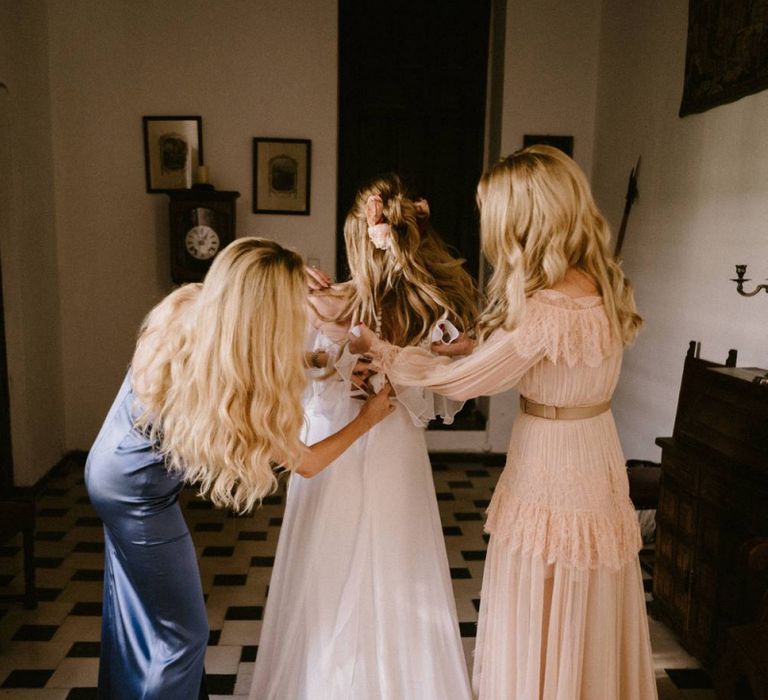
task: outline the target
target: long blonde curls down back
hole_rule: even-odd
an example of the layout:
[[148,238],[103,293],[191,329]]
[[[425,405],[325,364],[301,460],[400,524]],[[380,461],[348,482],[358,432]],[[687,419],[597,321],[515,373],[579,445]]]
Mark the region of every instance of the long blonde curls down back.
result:
[[[377,313],[381,318],[383,338],[398,345],[413,345],[423,340],[446,310],[452,322],[467,330],[474,326],[477,313],[477,293],[471,278],[462,266],[462,261],[451,256],[446,246],[430,226],[420,226],[414,202],[409,198],[399,177],[393,174],[375,178],[359,190],[345,221],[344,232],[348,260],[354,289],[352,298],[341,315],[375,328]],[[367,234],[366,203],[370,195],[379,195],[382,199],[384,217],[392,229],[391,248],[384,250],[376,249]]]
[[626,344],[633,340],[642,322],[636,310],[632,288],[610,250],[611,239],[608,224],[595,204],[586,176],[574,161],[558,149],[544,145],[536,145],[517,152],[505,158],[483,175],[478,185],[477,198],[480,211],[482,251],[494,270],[487,288],[488,303],[478,322],[479,336],[484,339],[497,328],[513,329],[523,316],[526,298],[536,291],[553,287],[564,279],[568,269],[573,267],[583,271],[595,281],[615,337]]
[[299,436],[303,421],[301,399],[305,384],[303,345],[305,326],[306,285],[301,257],[266,239],[240,238],[217,256],[201,287],[191,284],[173,293],[150,312],[140,334],[132,366],[132,385],[143,411],[136,423],[156,440],[169,468],[182,474],[185,481],[199,483],[200,493],[208,495],[215,505],[243,512],[251,508],[277,486],[273,466],[296,467],[305,452]]

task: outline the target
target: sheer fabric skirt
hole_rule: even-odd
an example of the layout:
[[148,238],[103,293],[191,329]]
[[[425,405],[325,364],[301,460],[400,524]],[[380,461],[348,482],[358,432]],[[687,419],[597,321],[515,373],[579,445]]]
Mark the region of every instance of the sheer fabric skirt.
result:
[[639,560],[629,562],[619,570],[578,568],[546,563],[541,557],[526,555],[511,550],[491,536],[484,574],[473,679],[474,690],[481,700],[651,700],[657,697]]
[[592,419],[577,421],[549,421],[522,415],[514,425],[507,465],[495,490],[485,527],[491,534],[484,573],[472,685],[482,700],[654,700],[657,696],[641,571],[637,554],[642,545],[637,515],[629,499],[626,470],[612,415],[608,412]]
[[[261,700],[469,700],[471,693],[458,624],[443,536],[423,429],[417,427],[401,406],[312,480],[292,475],[267,602],[250,698]],[[342,395],[332,415],[310,415],[308,443],[321,439],[348,421],[359,408],[359,403]]]

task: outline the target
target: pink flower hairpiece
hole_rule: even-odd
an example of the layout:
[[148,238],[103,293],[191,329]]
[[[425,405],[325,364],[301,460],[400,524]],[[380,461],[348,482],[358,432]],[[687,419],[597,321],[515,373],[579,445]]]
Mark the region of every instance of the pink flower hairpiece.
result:
[[430,215],[430,210],[428,202],[425,198],[421,197],[413,202],[416,213],[417,223],[419,230],[423,235],[426,231],[427,225]]
[[365,209],[368,228],[367,229],[368,236],[373,244],[377,249],[386,250],[391,247],[391,243],[392,231],[389,223],[384,221],[383,210],[383,202],[380,195],[370,195],[367,200]]

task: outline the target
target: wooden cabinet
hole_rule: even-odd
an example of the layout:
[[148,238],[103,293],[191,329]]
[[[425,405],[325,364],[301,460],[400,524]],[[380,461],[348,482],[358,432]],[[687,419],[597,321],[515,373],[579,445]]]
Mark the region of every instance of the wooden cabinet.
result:
[[736,354],[733,350],[724,366],[698,358],[693,342],[686,357],[673,436],[656,439],[662,450],[662,476],[657,521],[656,557],[653,582],[654,612],[676,631],[685,647],[706,666],[712,666],[722,652],[728,626],[756,621],[758,611],[750,608],[746,594],[747,573],[742,560],[742,547],[751,537],[768,535],[768,386],[758,383],[765,369],[735,367]]

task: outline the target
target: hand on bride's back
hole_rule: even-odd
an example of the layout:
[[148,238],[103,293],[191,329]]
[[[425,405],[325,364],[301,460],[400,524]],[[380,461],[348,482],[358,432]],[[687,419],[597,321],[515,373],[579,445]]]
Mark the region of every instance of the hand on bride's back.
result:
[[364,324],[361,323],[350,330],[348,338],[349,342],[349,350],[354,354],[367,354],[376,338],[375,333]]
[[395,407],[391,401],[390,396],[392,392],[392,386],[387,382],[378,393],[370,397],[363,405],[360,412],[360,418],[365,421],[367,425],[368,430],[385,418],[395,410]]
[[312,291],[317,291],[324,290],[331,286],[332,280],[328,274],[321,270],[313,266],[305,266],[304,270],[308,289]]
[[475,345],[475,340],[471,338],[464,333],[462,333],[451,343],[436,342],[431,344],[431,351],[436,354],[450,357],[468,355],[472,353]]
[[368,393],[368,381],[376,372],[371,362],[370,358],[363,356],[356,363],[351,377],[351,381],[354,385]]

